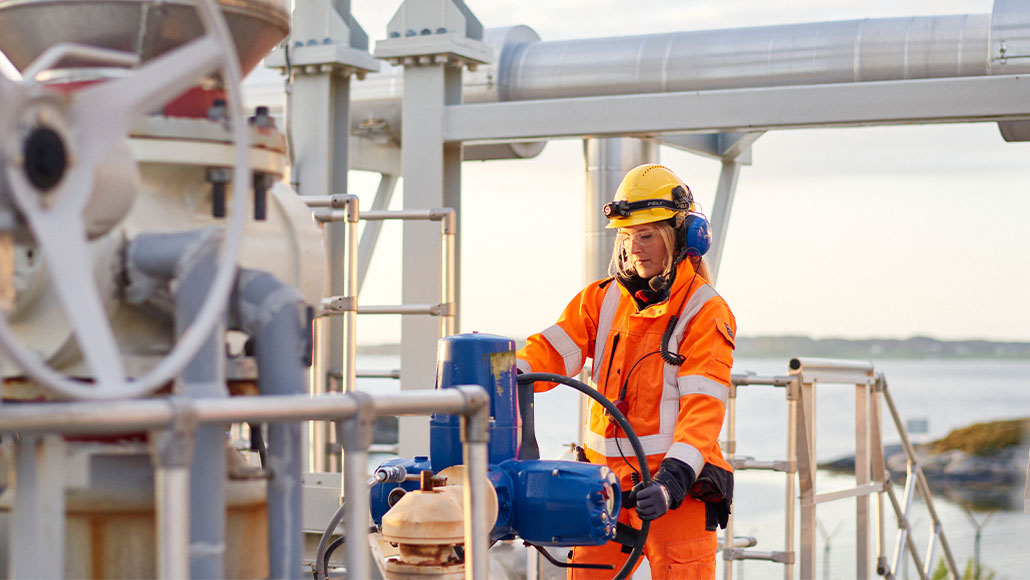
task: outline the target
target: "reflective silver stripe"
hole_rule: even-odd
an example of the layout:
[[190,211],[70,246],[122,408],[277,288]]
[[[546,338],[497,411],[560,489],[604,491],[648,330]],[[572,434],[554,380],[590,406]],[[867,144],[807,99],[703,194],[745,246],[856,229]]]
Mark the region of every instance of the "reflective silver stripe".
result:
[[[678,322],[670,339],[669,350],[672,352],[678,352],[685,333],[685,328],[704,305],[711,299],[719,295],[712,286],[707,283],[697,288],[684,306],[680,313]],[[671,365],[666,365],[667,369]]]
[[684,396],[694,394],[701,394],[711,396],[726,405],[729,392],[729,388],[725,385],[713,379],[699,375],[686,375],[678,378],[679,396]]
[[[622,454],[629,458],[634,454],[634,449],[627,438],[608,438],[588,430],[584,435],[583,442],[584,446],[605,457],[620,457],[620,445]],[[660,434],[639,437],[645,455],[649,456],[656,455],[665,455],[673,444],[673,434]]]
[[583,360],[581,351],[579,347],[566,332],[559,325],[554,325],[541,332],[542,336],[547,340],[563,359],[565,366],[565,376],[574,376],[579,373],[583,366]]
[[704,464],[704,457],[698,449],[691,445],[680,442],[672,444],[665,456],[667,458],[675,458],[691,466],[695,474],[699,474]]
[[617,282],[612,280],[608,285],[598,316],[598,325],[595,340],[595,348],[593,358],[593,368],[592,379],[595,385],[598,383],[608,336],[611,330],[616,310],[621,297]]
[[532,367],[528,362],[521,359],[517,359],[516,366],[517,370],[521,371],[525,374],[531,373],[533,372]]

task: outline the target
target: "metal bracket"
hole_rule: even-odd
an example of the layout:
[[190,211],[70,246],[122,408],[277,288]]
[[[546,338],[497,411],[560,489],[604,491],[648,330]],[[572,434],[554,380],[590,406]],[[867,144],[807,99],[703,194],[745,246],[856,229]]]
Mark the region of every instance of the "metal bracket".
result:
[[196,411],[189,398],[173,396],[167,399],[168,403],[172,410],[172,421],[167,429],[151,431],[149,438],[151,455],[156,465],[163,467],[189,467],[191,464],[196,432],[199,424]]

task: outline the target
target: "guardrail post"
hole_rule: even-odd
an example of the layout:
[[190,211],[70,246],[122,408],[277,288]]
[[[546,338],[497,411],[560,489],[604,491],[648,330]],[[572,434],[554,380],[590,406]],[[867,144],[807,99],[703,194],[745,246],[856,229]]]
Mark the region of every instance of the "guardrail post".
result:
[[190,471],[197,427],[196,416],[188,399],[173,397],[168,400],[173,412],[173,422],[167,429],[151,431],[149,435],[150,454],[155,470],[155,506],[157,549],[157,577],[164,580],[190,577],[190,525],[189,510],[184,507],[190,505]]
[[[346,394],[357,402],[357,411],[355,415],[343,421],[339,428],[339,437],[344,449],[344,469],[343,486],[345,506],[344,511],[346,542],[347,578],[370,578],[369,551],[366,539],[368,534],[370,512],[367,482],[368,458],[368,448],[372,442],[375,412],[371,396],[367,393],[355,391]],[[321,569],[321,562],[316,562],[316,568]]]
[[470,409],[461,417],[461,438],[463,445],[463,458],[465,466],[464,482],[465,540],[466,549],[465,572],[466,580],[475,580],[489,577],[489,565],[487,559],[489,529],[485,520],[480,515],[486,512],[487,506],[486,496],[489,429],[489,395],[481,388],[459,387],[466,396]]

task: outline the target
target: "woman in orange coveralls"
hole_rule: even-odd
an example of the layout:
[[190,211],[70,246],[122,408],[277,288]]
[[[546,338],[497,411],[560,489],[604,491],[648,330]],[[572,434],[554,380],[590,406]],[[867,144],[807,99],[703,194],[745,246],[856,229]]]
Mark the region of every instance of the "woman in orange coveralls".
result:
[[[628,440],[599,405],[593,402],[584,439],[585,458],[593,463],[606,464],[618,474],[624,497],[624,507],[619,520],[638,528],[642,520],[653,520],[644,550],[654,578],[685,579],[715,578],[716,524],[725,526],[732,494],[732,469],[723,457],[718,441],[728,397],[736,326],[732,312],[708,281],[708,269],[700,257],[709,247],[708,221],[696,212],[690,189],[669,169],[660,165],[644,165],[627,172],[614,198],[604,209],[610,228],[619,228],[610,268],[611,277],[591,283],[569,303],[555,325],[529,338],[518,354],[519,372],[545,372],[577,376],[588,358],[592,358],[592,384],[625,414],[642,443],[654,481],[646,487],[639,483],[639,467]],[[574,548],[571,562],[612,564],[618,571],[628,556],[615,541],[603,545]],[[569,578],[610,578],[612,571],[569,569]],[[536,391],[547,390],[555,385],[536,383]]]

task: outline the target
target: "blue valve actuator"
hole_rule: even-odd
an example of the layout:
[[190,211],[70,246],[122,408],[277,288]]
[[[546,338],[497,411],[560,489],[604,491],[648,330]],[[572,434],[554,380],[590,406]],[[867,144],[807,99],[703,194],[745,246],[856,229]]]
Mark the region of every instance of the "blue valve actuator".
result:
[[[436,387],[440,389],[466,385],[480,385],[488,390],[491,400],[491,412],[488,478],[498,495],[498,517],[491,532],[491,540],[519,538],[543,546],[601,545],[614,538],[621,500],[617,477],[607,466],[570,461],[516,459],[519,433],[514,341],[500,336],[473,333],[450,336],[439,340]],[[434,473],[463,462],[460,417],[447,414],[436,414],[431,418],[430,457],[398,458],[385,461],[380,467],[402,467],[411,475],[431,468]],[[390,507],[390,493],[398,487],[408,491],[419,488],[417,480],[399,483],[387,482],[373,486],[370,491],[372,520],[378,525]]]

